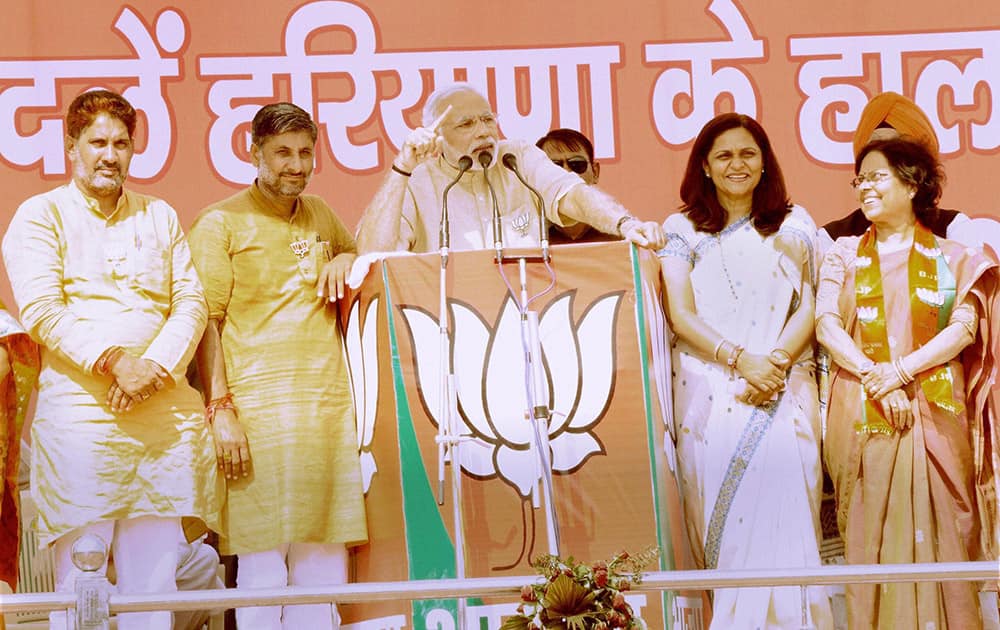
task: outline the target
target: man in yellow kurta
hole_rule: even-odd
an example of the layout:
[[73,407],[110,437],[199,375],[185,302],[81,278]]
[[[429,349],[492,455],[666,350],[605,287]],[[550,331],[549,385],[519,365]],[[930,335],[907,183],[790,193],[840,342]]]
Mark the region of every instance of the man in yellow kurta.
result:
[[[174,210],[164,201],[123,189],[132,155],[136,112],[121,95],[100,90],[83,93],[70,104],[66,117],[66,147],[72,170],[72,182],[26,201],[18,209],[3,240],[3,256],[23,324],[42,350],[38,400],[32,427],[31,489],[39,511],[38,527],[41,543],[54,546],[57,590],[72,591],[77,572],[70,559],[71,546],[82,533],[94,533],[112,545],[120,593],[150,593],[176,590],[175,573],[182,516],[200,520],[215,527],[222,495],[201,399],[183,376],[207,321],[204,295]],[[170,629],[171,612],[119,614],[119,629]],[[64,611],[51,616],[52,627],[64,628]]]
[[[197,355],[205,387],[219,466],[228,479],[228,497],[219,538],[222,553],[238,554],[238,588],[253,588],[340,583],[346,581],[347,547],[367,540],[356,430],[334,301],[343,295],[344,280],[355,257],[355,242],[342,223],[320,197],[302,194],[312,172],[317,128],[306,112],[290,103],[264,106],[253,119],[251,157],[258,171],[255,183],[235,196],[208,207],[192,227],[189,238],[195,263],[205,288],[209,306],[209,323]],[[305,629],[321,630],[337,627],[337,612],[329,605],[239,608],[236,623],[242,630]]]

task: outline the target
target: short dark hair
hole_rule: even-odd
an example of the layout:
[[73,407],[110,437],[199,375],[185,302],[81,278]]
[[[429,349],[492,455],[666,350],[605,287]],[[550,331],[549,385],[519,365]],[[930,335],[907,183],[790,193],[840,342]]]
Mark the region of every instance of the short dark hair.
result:
[[85,129],[91,125],[99,114],[104,113],[121,121],[126,127],[129,137],[133,137],[136,126],[137,114],[132,105],[121,95],[111,91],[102,89],[89,91],[80,94],[70,103],[65,116],[65,127],[67,136],[76,140]]
[[910,136],[902,136],[894,138],[874,141],[867,144],[859,153],[855,161],[854,169],[855,175],[859,174],[860,167],[866,155],[875,152],[883,155],[897,178],[915,190],[912,205],[915,217],[925,226],[933,225],[934,215],[938,212],[937,205],[942,194],[945,176],[941,163],[924,143]]
[[761,125],[750,116],[734,113],[727,113],[716,116],[703,127],[694,141],[680,189],[680,196],[683,203],[681,210],[693,223],[696,230],[709,233],[719,233],[726,225],[727,211],[720,205],[713,180],[705,176],[704,167],[710,150],[718,136],[731,129],[741,127],[749,132],[761,150],[763,161],[763,170],[760,181],[753,192],[751,219],[756,230],[764,236],[775,233],[791,210],[791,206],[781,170],[769,140]]
[[577,149],[581,149],[586,153],[588,160],[592,163],[594,159],[594,151],[593,146],[589,138],[580,132],[576,130],[565,128],[559,128],[550,131],[536,142],[537,147],[544,150],[544,145],[550,142],[562,145],[572,150]]
[[265,138],[289,132],[308,131],[314,143],[318,135],[318,129],[311,117],[305,110],[291,103],[284,102],[265,105],[255,115],[251,123],[252,142],[259,147]]

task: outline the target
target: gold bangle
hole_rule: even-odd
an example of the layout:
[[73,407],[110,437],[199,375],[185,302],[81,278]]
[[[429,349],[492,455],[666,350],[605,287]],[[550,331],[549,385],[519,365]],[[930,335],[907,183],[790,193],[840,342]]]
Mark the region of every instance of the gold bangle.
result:
[[906,385],[912,382],[915,378],[904,368],[902,361],[902,357],[897,357],[892,363],[893,366],[902,384]]
[[792,364],[792,358],[789,352],[781,348],[776,348],[771,351],[770,356],[776,358],[782,362],[786,367]]
[[737,363],[744,350],[743,346],[736,345],[732,351],[727,359],[727,366],[733,369],[736,369]]
[[725,338],[720,338],[719,342],[715,346],[713,354],[713,359],[717,362],[719,359],[719,352],[722,347],[726,342]]

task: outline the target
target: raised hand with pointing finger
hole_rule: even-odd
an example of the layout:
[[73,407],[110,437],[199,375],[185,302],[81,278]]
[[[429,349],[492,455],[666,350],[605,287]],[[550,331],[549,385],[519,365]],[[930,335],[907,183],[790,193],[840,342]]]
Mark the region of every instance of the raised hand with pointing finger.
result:
[[442,113],[427,127],[418,127],[409,134],[393,164],[395,170],[410,174],[419,163],[428,158],[436,158],[441,154],[444,141],[443,137],[439,134],[439,128],[452,109],[450,106]]

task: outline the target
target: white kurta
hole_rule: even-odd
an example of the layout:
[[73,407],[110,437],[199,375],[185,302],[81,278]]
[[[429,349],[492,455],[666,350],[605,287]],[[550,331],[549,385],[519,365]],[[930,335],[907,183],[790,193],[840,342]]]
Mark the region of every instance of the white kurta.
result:
[[[200,395],[188,384],[184,374],[206,324],[206,302],[175,212],[164,201],[124,190],[113,216],[104,217],[96,203],[71,183],[27,200],[19,207],[3,240],[3,256],[23,324],[42,349],[38,401],[32,427],[31,488],[39,511],[38,530],[43,545],[78,527],[99,521],[147,516],[190,516],[215,527],[223,494]],[[112,413],[104,399],[113,379],[93,373],[94,364],[108,347],[116,345],[159,364],[170,372],[177,384],[122,414]]]

